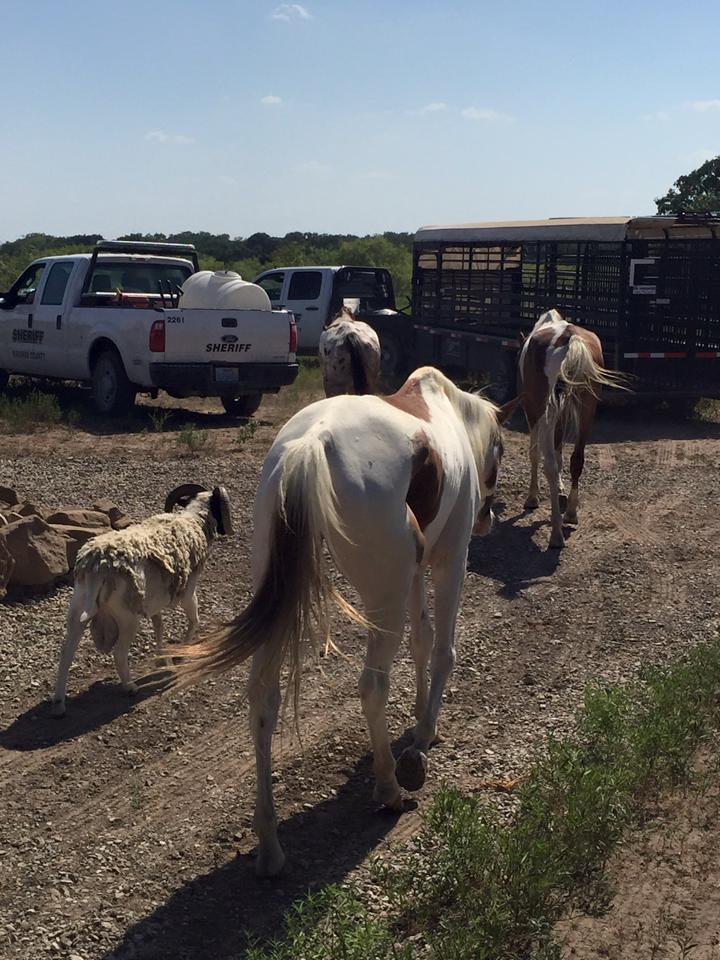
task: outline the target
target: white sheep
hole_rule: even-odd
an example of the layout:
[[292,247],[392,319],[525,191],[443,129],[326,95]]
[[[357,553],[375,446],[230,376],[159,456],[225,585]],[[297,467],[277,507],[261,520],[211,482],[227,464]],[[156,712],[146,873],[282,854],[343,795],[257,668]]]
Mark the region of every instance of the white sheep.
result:
[[[68,673],[81,636],[88,624],[95,646],[102,652],[112,651],[123,690],[130,694],[137,692],[137,685],[131,680],[128,656],[130,646],[136,635],[140,616],[150,617],[159,651],[163,642],[162,611],[180,604],[189,621],[185,642],[191,641],[198,627],[196,584],[208,556],[211,543],[217,535],[232,534],[229,498],[224,487],[217,487],[211,492],[196,484],[185,484],[168,493],[164,513],[154,515],[123,530],[104,533],[87,542],[79,551],[74,569],[75,585],[67,616],[67,632],[62,646],[52,708],[53,716],[64,716]],[[175,505],[183,507],[182,512],[172,513]]]

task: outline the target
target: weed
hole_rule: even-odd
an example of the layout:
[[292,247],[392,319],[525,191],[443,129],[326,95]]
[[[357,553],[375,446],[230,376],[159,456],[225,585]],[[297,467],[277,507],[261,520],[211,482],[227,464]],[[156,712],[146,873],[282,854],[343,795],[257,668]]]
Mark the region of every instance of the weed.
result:
[[[332,887],[294,906],[286,919],[286,938],[251,954],[253,960],[287,960],[297,957],[325,960],[366,956],[392,960],[415,957],[494,960],[531,956],[537,960],[554,960],[561,954],[552,936],[553,924],[571,909],[600,913],[607,909],[611,896],[604,866],[619,838],[661,788],[687,780],[693,753],[710,727],[718,723],[720,707],[715,693],[720,686],[720,642],[701,646],[670,667],[647,669],[628,687],[589,687],[573,736],[548,741],[519,791],[515,816],[508,825],[488,803],[444,786],[440,789],[417,841],[417,849],[399,869],[375,868],[378,899],[390,907],[375,919],[352,886]],[[696,945],[683,942],[681,947],[686,957]]]
[[193,424],[185,424],[180,430],[177,435],[176,442],[180,445],[185,445],[187,449],[190,453],[197,453],[205,448],[208,442],[208,435],[206,431],[197,429]]
[[73,407],[68,410],[65,417],[67,425],[70,429],[76,429],[79,425],[81,418],[81,414],[79,410]]
[[240,446],[244,445],[247,441],[253,437],[258,427],[258,421],[252,419],[238,429],[237,441]]
[[149,415],[153,426],[154,431],[159,433],[164,431],[165,425],[166,422],[171,415],[172,411],[158,408],[151,411]]
[[62,419],[62,413],[57,398],[54,394],[45,393],[37,390],[33,390],[25,396],[21,397],[0,396],[0,418],[5,421],[7,431],[11,433],[32,433],[37,426],[57,423]]

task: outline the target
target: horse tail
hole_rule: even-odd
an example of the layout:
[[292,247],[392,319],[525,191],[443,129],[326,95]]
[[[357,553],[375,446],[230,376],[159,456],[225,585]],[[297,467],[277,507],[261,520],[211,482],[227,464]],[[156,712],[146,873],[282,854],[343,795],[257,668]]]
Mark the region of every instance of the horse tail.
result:
[[359,336],[354,330],[347,333],[345,340],[350,357],[354,393],[357,395],[363,395],[373,392],[369,387],[368,374],[363,355],[363,346]]
[[603,385],[626,390],[626,378],[620,373],[607,369],[594,359],[589,346],[581,336],[574,333],[570,339],[566,355],[561,364],[559,375],[559,379],[568,387],[571,394],[579,390],[586,390],[593,394],[597,399],[600,395],[600,389]]
[[197,643],[183,647],[181,662],[173,667],[173,682],[184,684],[223,673],[243,662],[263,647],[268,654],[256,679],[260,684],[276,675],[284,663],[289,669],[288,682],[293,685],[296,717],[304,650],[328,638],[328,600],[332,599],[355,620],[365,623],[364,618],[336,592],[327,574],[322,544],[329,531],[344,536],[322,434],[312,433],[289,443],[283,455],[282,472],[272,519],[266,568],[249,604],[231,621],[211,629]]

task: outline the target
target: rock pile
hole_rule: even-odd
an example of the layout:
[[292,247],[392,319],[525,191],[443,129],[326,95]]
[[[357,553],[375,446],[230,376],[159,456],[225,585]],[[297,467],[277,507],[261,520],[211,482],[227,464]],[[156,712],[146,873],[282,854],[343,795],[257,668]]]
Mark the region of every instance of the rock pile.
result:
[[22,500],[12,488],[0,486],[0,597],[4,596],[8,589],[25,587],[34,588],[50,587],[67,575],[73,568],[80,547],[92,537],[112,529],[123,529],[131,524],[132,520],[110,500],[102,499],[95,502],[90,509],[83,507],[45,507],[28,500]]

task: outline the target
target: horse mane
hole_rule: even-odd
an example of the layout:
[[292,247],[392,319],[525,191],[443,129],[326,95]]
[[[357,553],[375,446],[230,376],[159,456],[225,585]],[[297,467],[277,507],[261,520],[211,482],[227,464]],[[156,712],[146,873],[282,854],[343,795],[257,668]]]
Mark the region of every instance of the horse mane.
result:
[[476,464],[480,467],[485,460],[489,446],[499,435],[499,407],[482,395],[461,390],[448,378],[434,367],[423,367],[411,374],[412,379],[419,379],[431,383],[447,397],[465,427]]
[[357,318],[350,308],[343,304],[326,324],[325,329],[326,329],[343,320],[347,320],[352,322],[356,322]]

